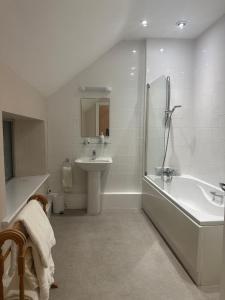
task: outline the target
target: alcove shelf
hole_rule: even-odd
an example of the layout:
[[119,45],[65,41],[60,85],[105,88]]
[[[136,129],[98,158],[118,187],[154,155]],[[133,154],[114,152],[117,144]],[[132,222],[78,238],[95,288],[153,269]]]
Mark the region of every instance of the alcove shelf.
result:
[[[47,194],[47,179],[49,176],[47,173],[46,134],[46,120],[37,119],[13,114],[6,112],[1,112],[0,115],[1,119],[0,138],[3,141],[0,144],[0,164],[1,168],[0,185],[0,202],[2,209],[0,212],[0,223],[1,227],[6,227],[16,216],[26,203],[30,196],[35,193]],[[9,137],[4,130],[6,122],[11,122],[11,133]],[[10,152],[13,154],[9,157],[6,157],[8,147],[5,152],[5,145],[11,145]],[[12,172],[10,172],[10,176],[4,171],[9,169],[12,165]],[[11,142],[7,144],[6,136]]]
[[6,198],[5,196],[6,204],[6,214],[3,220],[2,221],[2,226],[3,228],[7,227],[26,204],[31,195],[35,194],[46,182],[49,176],[49,174],[44,174],[46,175],[29,176],[23,177],[15,177],[7,182],[6,185]]

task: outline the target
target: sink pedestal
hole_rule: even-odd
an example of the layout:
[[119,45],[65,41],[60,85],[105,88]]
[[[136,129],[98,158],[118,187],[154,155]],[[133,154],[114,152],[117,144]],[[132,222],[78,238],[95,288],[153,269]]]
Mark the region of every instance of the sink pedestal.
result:
[[112,158],[110,157],[107,158],[103,157],[97,157],[96,159],[92,159],[88,157],[83,157],[85,158],[76,159],[75,162],[81,169],[88,172],[88,194],[87,209],[87,213],[90,215],[96,215],[100,213],[101,213],[101,181],[100,183],[101,177],[101,172],[102,172],[107,169],[107,167],[111,165],[112,163]]
[[101,211],[101,196],[100,177],[101,173],[98,171],[92,171],[88,172],[88,200],[87,211],[88,215],[96,215],[100,213]]

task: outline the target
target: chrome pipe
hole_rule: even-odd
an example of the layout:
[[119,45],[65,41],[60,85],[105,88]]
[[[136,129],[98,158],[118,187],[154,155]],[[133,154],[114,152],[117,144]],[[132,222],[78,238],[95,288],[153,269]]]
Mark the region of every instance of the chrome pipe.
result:
[[166,102],[165,117],[165,125],[167,124],[169,116],[170,108],[171,92],[170,76],[167,76],[166,79]]

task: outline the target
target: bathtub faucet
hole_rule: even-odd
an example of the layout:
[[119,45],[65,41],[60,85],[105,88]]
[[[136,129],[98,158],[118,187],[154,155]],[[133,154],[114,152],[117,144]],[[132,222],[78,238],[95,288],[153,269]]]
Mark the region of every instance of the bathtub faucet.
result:
[[[210,192],[212,196],[212,201],[217,203],[221,205],[225,204],[224,203],[224,195],[220,193],[218,193],[215,191],[210,191]],[[216,199],[220,198],[219,199],[219,200]]]
[[171,182],[174,175],[176,175],[176,173],[174,169],[167,167],[168,168],[163,168],[162,171],[161,176],[162,174],[163,180],[164,178],[165,176],[166,178],[166,182]]

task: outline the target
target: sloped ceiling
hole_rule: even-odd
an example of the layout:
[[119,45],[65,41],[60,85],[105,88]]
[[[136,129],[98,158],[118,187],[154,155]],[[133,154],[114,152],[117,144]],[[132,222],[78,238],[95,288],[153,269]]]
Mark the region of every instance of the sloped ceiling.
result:
[[[189,38],[195,37],[221,16],[225,11],[225,0],[121,0],[0,0],[0,61],[8,65],[21,77],[46,96],[52,93],[102,55],[120,40],[124,39],[152,37],[166,37]],[[190,27],[181,35],[174,26],[175,22],[180,18],[190,20]],[[150,19],[150,26],[144,29],[140,27],[140,20],[144,18]]]
[[129,7],[129,0],[36,0],[4,0],[0,2],[0,61],[5,63],[11,67],[15,72],[37,89],[44,95],[48,95],[64,84],[76,74],[95,60],[120,40],[122,31],[127,20]]

